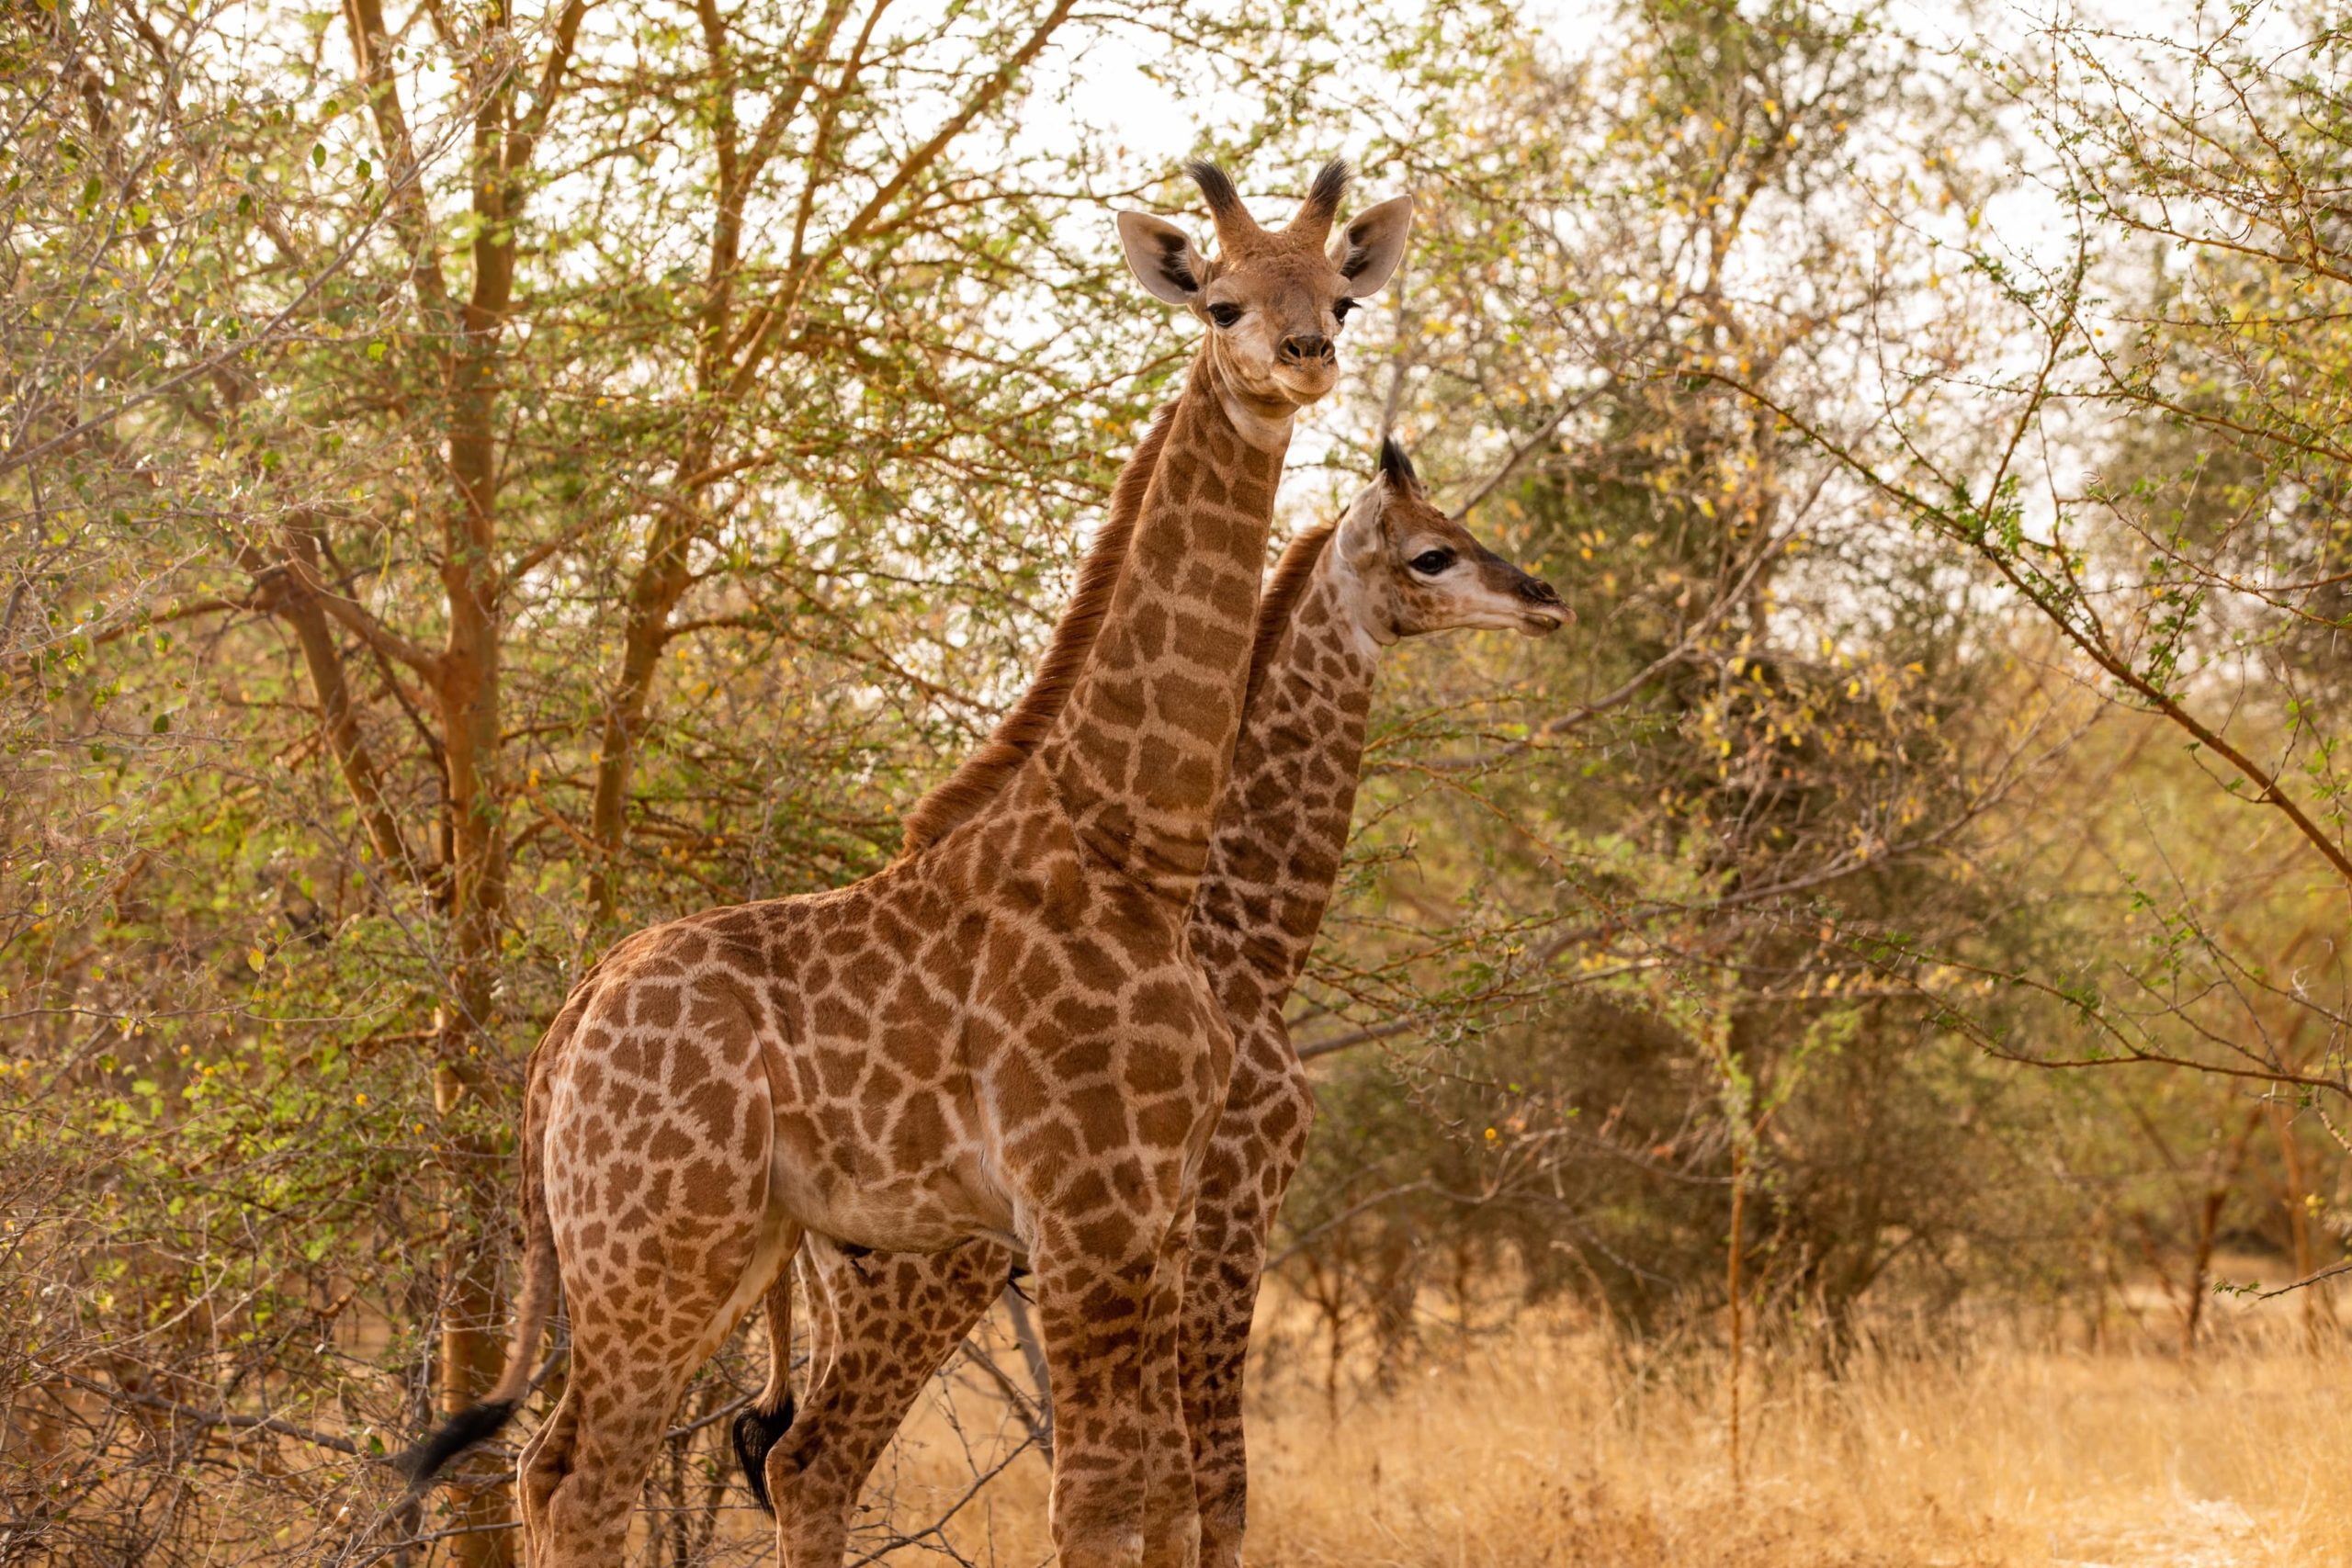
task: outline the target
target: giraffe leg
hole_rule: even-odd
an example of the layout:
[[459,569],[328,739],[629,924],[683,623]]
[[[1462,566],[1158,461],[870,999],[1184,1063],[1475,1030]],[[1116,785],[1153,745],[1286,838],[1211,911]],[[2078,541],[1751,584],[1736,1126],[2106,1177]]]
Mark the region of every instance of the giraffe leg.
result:
[[573,1330],[570,1382],[546,1437],[533,1444],[521,1479],[536,1551],[532,1568],[606,1568],[620,1561],[635,1504],[684,1384],[770,1285],[801,1242],[800,1226],[768,1201],[774,1111],[752,1027],[735,987],[716,979],[706,985],[605,992],[592,1008],[551,1077],[543,1183]]
[[1233,1089],[1204,1161],[1183,1292],[1181,1371],[1200,1520],[1202,1568],[1240,1568],[1246,1527],[1248,1473],[1242,1398],[1250,1338],[1273,1221],[1301,1160],[1314,1113],[1313,1091],[1288,1040],[1277,1007],[1241,1032]]
[[1201,1527],[1194,1468],[1183,1402],[1180,1356],[1189,1249],[1182,1244],[1180,1225],[1156,1272],[1143,1370],[1144,1404],[1154,1433],[1147,1450],[1143,1568],[1195,1568],[1200,1556]]
[[[1243,1385],[1254,1308],[1265,1256],[1265,1232],[1261,1225],[1227,1226],[1216,1251],[1204,1247],[1190,1259],[1182,1308],[1181,1362],[1184,1407],[1198,1511],[1201,1568],[1239,1568],[1246,1526],[1248,1477],[1243,1420]],[[1272,1214],[1263,1205],[1252,1205],[1262,1214]]]
[[621,1561],[635,1506],[685,1385],[734,1326],[764,1281],[780,1270],[799,1238],[797,1226],[786,1225],[780,1235],[753,1249],[734,1291],[719,1291],[718,1310],[680,1281],[652,1277],[640,1289],[581,1292],[574,1303],[571,1375],[556,1412],[526,1446],[518,1469],[526,1536],[532,1568],[600,1568]]
[[956,1349],[1004,1286],[1012,1259],[1006,1247],[978,1240],[936,1254],[854,1254],[812,1234],[802,1247],[801,1266],[813,1325],[808,1390],[788,1431],[766,1457],[765,1479],[778,1519],[780,1557],[786,1568],[838,1568],[844,1556],[850,1517],[867,1476],[925,1382]]
[[518,1462],[517,1487],[523,1528],[526,1561],[535,1564],[548,1561],[548,1506],[555,1487],[568,1472],[577,1434],[578,1403],[573,1396],[571,1381],[567,1377],[564,1393],[550,1416],[538,1427],[523,1447]]
[[692,1369],[633,1367],[626,1376],[616,1376],[592,1356],[583,1356],[584,1341],[575,1341],[573,1371],[557,1412],[527,1447],[520,1465],[526,1547],[533,1568],[584,1568],[621,1562],[633,1511],[672,1409]]
[[[1055,1438],[1050,1522],[1061,1568],[1137,1568],[1146,1556],[1146,1530],[1155,1511],[1162,1516],[1163,1535],[1173,1526],[1164,1517],[1173,1498],[1170,1477],[1189,1462],[1181,1410],[1170,1395],[1174,1337],[1154,1317],[1169,1294],[1159,1274],[1176,1256],[1173,1221],[1165,1217],[1153,1225],[1123,1227],[1136,1233],[1118,1248],[1099,1246],[1107,1226],[1046,1227],[1029,1250],[1036,1279],[1039,1325],[1053,1389]],[[1098,1240],[1092,1250],[1068,1238],[1070,1230]]]

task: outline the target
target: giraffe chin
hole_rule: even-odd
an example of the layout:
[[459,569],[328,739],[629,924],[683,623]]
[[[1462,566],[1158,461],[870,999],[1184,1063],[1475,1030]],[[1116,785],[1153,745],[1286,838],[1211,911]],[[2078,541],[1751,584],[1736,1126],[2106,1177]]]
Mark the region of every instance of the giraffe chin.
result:
[[1284,367],[1276,368],[1271,378],[1279,389],[1278,395],[1293,412],[1320,400],[1332,389],[1338,379],[1336,367],[1325,366],[1310,370],[1301,371]]

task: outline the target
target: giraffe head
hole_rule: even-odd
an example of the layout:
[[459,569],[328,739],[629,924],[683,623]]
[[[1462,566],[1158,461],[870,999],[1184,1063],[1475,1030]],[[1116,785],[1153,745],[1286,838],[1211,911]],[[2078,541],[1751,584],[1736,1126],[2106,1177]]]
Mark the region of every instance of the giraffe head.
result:
[[1336,341],[1351,310],[1386,284],[1402,256],[1412,209],[1410,197],[1399,197],[1368,209],[1344,226],[1336,226],[1337,210],[1351,175],[1344,160],[1325,164],[1287,225],[1264,229],[1249,214],[1229,178],[1215,165],[1198,160],[1186,166],[1211,209],[1216,235],[1216,254],[1204,254],[1182,228],[1135,211],[1119,214],[1117,222],[1125,258],[1148,291],[1164,301],[1184,307],[1209,327],[1204,349],[1225,405],[1244,435],[1261,446],[1287,436],[1290,416],[1327,394],[1337,379]]
[[1379,643],[1454,628],[1493,628],[1543,637],[1575,620],[1551,584],[1519,569],[1481,545],[1462,524],[1430,504],[1408,457],[1393,438],[1383,441],[1377,477],[1360,493],[1339,523],[1331,548],[1346,586],[1348,606],[1361,632]]

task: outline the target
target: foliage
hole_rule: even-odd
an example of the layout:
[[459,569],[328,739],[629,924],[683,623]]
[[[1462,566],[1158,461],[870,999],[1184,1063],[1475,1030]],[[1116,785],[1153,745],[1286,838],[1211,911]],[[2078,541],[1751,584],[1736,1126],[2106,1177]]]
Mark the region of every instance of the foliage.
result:
[[[1437,1300],[1555,1299],[1657,1337],[1759,1303],[1774,1334],[1846,1349],[1864,1303],[2120,1302],[2155,1278],[2189,1347],[2226,1244],[2312,1275],[2337,1257],[2346,1038],[2342,390],[2344,35],[2334,16],[2247,6],[2175,38],[2056,28],[1951,51],[1906,33],[1896,11],[1788,0],[1640,0],[1567,37],[1502,4],[862,7],[836,0],[315,11],[57,3],[0,28],[0,1106],[6,1539],[38,1561],[371,1560],[410,1536],[486,1564],[513,1540],[492,1462],[427,1511],[405,1510],[381,1457],[487,1379],[508,1292],[515,1077],[566,986],[617,934],[697,907],[841,884],[888,857],[899,813],[1017,694],[1102,495],[1191,337],[1123,280],[1102,217],[1112,203],[1185,209],[1174,164],[1207,149],[1269,190],[1335,150],[1419,199],[1405,285],[1351,328],[1351,381],[1294,446],[1286,525],[1329,514],[1394,424],[1444,498],[1560,585],[1582,624],[1545,645],[1463,637],[1389,654],[1355,847],[1294,1029],[1322,1080],[1319,1128],[1277,1250],[1326,1337],[1319,1377],[1393,1376]],[[679,1416],[654,1558],[735,1552],[711,1431],[752,1374],[731,1348]],[[1103,82],[1188,107],[1147,147]]]

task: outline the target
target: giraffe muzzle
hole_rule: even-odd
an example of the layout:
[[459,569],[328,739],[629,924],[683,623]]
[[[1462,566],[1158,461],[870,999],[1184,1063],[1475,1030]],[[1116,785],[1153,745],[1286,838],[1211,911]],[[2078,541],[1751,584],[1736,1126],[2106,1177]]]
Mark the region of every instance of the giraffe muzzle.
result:
[[1556,591],[1547,581],[1521,572],[1514,587],[1515,595],[1532,612],[1526,616],[1527,630],[1533,635],[1547,635],[1577,620],[1574,612],[1564,603]]

